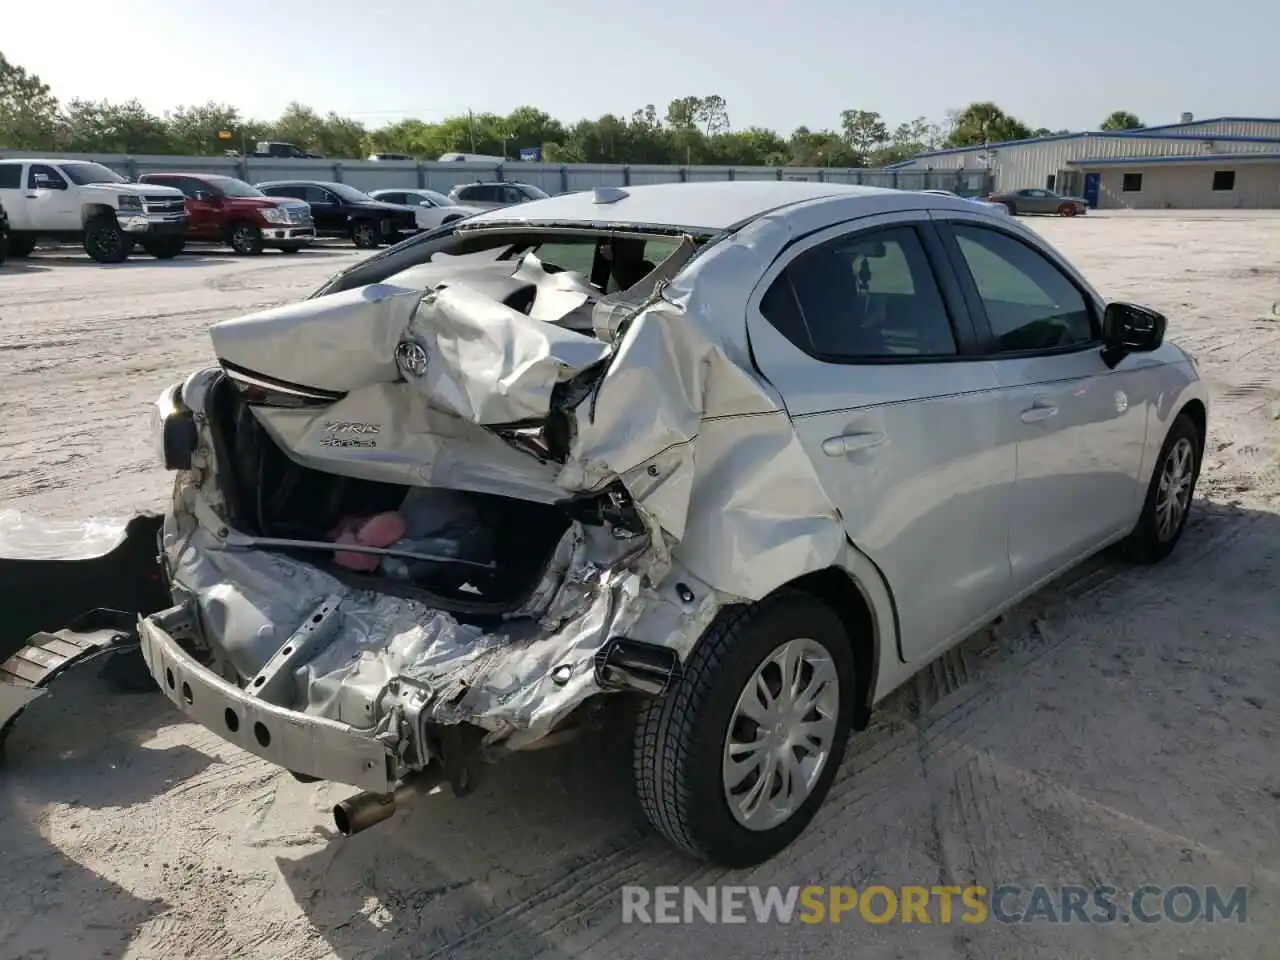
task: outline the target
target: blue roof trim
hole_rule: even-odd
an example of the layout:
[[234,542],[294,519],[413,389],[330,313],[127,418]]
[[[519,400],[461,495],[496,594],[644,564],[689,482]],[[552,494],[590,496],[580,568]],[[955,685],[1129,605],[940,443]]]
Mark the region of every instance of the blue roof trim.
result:
[[1280,152],[1237,152],[1239,153],[1151,157],[1133,157],[1091,158],[1065,161],[1070,166],[1111,165],[1136,165],[1204,163],[1219,165],[1259,160],[1268,161],[1280,161]]
[[[1193,124],[1206,124],[1224,122],[1280,123],[1280,118],[1250,118],[1219,117],[1193,121],[1189,124],[1170,124],[1125,131],[1086,131],[996,142],[986,145],[979,145],[951,148],[918,154],[912,160],[1030,144],[1085,138],[1112,137],[1147,139],[1189,139],[1202,140],[1207,139],[1242,142],[1280,142],[1280,137],[1260,137],[1203,133],[1162,134],[1151,132],[1189,126]],[[903,161],[904,165],[913,161]]]

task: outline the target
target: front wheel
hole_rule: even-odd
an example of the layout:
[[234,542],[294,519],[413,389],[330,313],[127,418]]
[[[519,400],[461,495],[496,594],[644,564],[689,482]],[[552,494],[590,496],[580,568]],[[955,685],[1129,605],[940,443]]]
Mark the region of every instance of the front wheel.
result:
[[239,255],[254,256],[261,254],[263,250],[263,239],[260,229],[252,223],[242,222],[233,225],[229,239],[229,244],[234,252]]
[[1123,552],[1134,562],[1150,564],[1162,560],[1171,553],[1183,533],[1190,511],[1195,487],[1199,474],[1203,440],[1194,421],[1184,411],[1175,419],[1161,449],[1138,523],[1122,545]]
[[1077,207],[1073,204],[1061,204],[1058,210],[1059,216],[1069,217],[1073,217],[1077,215],[1078,211]]
[[352,239],[355,247],[362,249],[372,249],[378,247],[380,242],[379,225],[376,221],[358,221],[352,228]]
[[842,621],[829,607],[807,594],[785,590],[763,602],[722,611],[691,654],[679,684],[641,709],[635,733],[633,769],[640,800],[651,824],[670,841],[697,857],[731,868],[754,866],[774,856],[801,834],[823,802],[844,755],[853,719],[854,658]]
[[97,262],[107,264],[123,263],[132,251],[134,240],[123,232],[114,218],[98,217],[88,222],[85,227],[83,246],[86,253]]

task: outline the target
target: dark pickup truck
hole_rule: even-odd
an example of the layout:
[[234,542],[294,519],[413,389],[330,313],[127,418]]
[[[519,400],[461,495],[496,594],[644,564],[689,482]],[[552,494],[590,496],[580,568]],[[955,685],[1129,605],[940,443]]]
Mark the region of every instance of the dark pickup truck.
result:
[[416,214],[411,207],[381,202],[346,184],[323,181],[291,180],[257,183],[256,187],[268,196],[302,200],[310,206],[317,236],[350,239],[358,249],[376,248],[385,243],[395,243],[418,231]]
[[241,255],[258,255],[268,246],[286,253],[293,253],[314,240],[315,231],[310,210],[305,202],[268,196],[244,181],[231,177],[198,173],[167,173],[143,173],[138,182],[160,184],[180,189],[185,197],[188,242],[225,244]]

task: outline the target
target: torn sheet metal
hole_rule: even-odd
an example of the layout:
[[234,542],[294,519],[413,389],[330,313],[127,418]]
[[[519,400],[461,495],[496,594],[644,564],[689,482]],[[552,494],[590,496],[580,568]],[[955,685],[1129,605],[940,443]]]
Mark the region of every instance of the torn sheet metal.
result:
[[[610,347],[592,336],[576,333],[511,308],[463,285],[449,285],[425,295],[405,335],[425,347],[427,362],[425,377],[414,381],[427,395],[426,400],[474,424],[497,425],[544,419],[550,414],[553,388],[606,358]],[[569,297],[559,299],[556,309],[574,310],[585,302],[572,290]],[[533,307],[543,298],[540,292]]]
[[[395,712],[410,710],[415,723],[474,723],[514,749],[542,738],[599,690],[593,673],[594,655],[613,636],[658,636],[684,656],[724,600],[690,575],[682,575],[686,592],[647,588],[625,559],[636,547],[611,537],[605,528],[571,527],[522,617],[513,617],[504,628],[486,631],[419,602],[347,586],[315,566],[265,551],[226,550],[209,532],[186,517],[167,519],[163,537],[175,582],[175,600],[194,603],[206,643],[226,661],[213,666],[224,677],[254,677],[316,609],[337,599],[339,620],[322,649],[293,669],[293,690],[281,705],[371,731]],[[398,694],[391,691],[394,678],[405,678]]]
[[[691,242],[681,247],[675,266],[661,265],[647,293],[604,296],[572,308],[571,316],[589,309],[600,332],[620,332],[609,344],[526,314],[499,301],[518,289],[564,293],[552,314],[577,302],[579,280],[548,273],[530,256],[518,264],[483,256],[451,258],[403,272],[437,283],[430,293],[382,283],[307,301],[213,328],[220,357],[230,348],[262,374],[312,386],[349,389],[344,399],[319,411],[256,408],[254,413],[293,458],[318,470],[388,482],[445,486],[553,503],[568,493],[598,492],[619,477],[675,560],[723,594],[758,599],[793,577],[834,564],[845,544],[845,531],[790,423],[781,398],[753,368],[745,335],[746,299],[792,231],[787,219],[766,217],[694,256]],[[540,461],[485,428],[546,419],[557,399],[555,386],[598,365],[605,369],[594,390],[572,409],[571,449],[564,463]],[[390,382],[396,344],[405,335],[422,338],[429,369],[423,381]],[[359,444],[334,439],[334,430],[351,426],[368,431]],[[447,277],[446,263],[466,260],[457,280]]]

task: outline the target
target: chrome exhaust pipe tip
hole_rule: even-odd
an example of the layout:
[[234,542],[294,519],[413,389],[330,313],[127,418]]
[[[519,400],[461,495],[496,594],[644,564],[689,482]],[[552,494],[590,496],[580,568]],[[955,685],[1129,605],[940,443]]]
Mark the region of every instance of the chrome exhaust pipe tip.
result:
[[335,805],[332,812],[336,830],[345,837],[350,837],[391,818],[400,807],[424,793],[428,792],[441,782],[443,778],[439,764],[433,764],[430,768],[402,782],[390,794],[361,793]]
[[383,794],[363,793],[335,805],[333,809],[334,825],[344,837],[350,837],[388,819],[396,812],[397,802],[395,794]]

